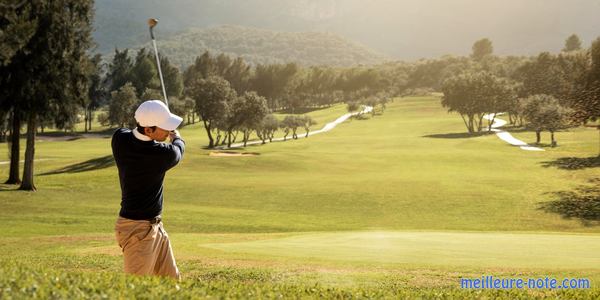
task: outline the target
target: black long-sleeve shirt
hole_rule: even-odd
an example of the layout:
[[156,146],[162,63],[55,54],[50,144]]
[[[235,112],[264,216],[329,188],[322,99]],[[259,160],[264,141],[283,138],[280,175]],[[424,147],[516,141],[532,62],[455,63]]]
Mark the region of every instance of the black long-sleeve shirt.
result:
[[177,165],[182,158],[185,148],[185,142],[180,138],[176,138],[169,144],[157,142],[153,140],[143,141],[137,138],[130,129],[120,128],[112,136],[112,150],[119,173],[120,184],[122,193],[120,216],[125,218],[137,220],[151,219],[161,214],[163,202],[163,181],[166,171]]

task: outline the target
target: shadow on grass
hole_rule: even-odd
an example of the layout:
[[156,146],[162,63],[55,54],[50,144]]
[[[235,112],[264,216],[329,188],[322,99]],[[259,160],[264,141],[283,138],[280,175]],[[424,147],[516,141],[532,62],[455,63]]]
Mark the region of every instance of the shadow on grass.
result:
[[90,171],[107,168],[115,165],[114,159],[112,155],[109,155],[97,158],[71,165],[52,171],[46,172],[39,175],[52,175],[66,173],[77,173]]
[[560,169],[569,170],[577,170],[589,168],[595,168],[600,167],[600,156],[596,156],[594,157],[564,157],[557,159],[553,161],[549,161],[541,162],[542,166],[547,168],[550,167],[556,167]]
[[40,133],[36,134],[36,138],[43,140],[72,141],[77,140],[83,138],[107,138],[111,137],[114,132],[115,132],[116,128],[108,128],[97,131],[83,132],[68,132],[60,131]]
[[595,186],[582,186],[573,191],[562,191],[554,193],[558,199],[550,202],[541,203],[539,208],[547,212],[560,214],[563,218],[570,219],[578,219],[586,226],[595,226],[600,225],[600,179],[590,180]]
[[421,137],[432,138],[455,139],[464,138],[470,138],[488,135],[495,133],[493,132],[489,132],[485,131],[484,132],[468,133],[470,132],[453,133],[437,134],[425,135]]

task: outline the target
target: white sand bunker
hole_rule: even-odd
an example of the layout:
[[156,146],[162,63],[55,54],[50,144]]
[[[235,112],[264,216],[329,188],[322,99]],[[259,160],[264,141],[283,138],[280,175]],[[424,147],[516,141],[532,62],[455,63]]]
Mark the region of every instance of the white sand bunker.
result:
[[213,151],[208,154],[209,156],[218,157],[236,157],[253,156],[257,156],[260,154],[258,153],[248,152],[244,152],[224,151]]

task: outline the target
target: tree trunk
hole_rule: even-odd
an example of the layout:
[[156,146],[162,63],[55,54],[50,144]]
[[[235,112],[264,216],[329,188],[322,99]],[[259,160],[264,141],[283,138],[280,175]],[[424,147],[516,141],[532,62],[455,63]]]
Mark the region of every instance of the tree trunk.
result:
[[488,132],[491,132],[492,126],[495,120],[496,114],[497,113],[494,113],[493,117],[490,121],[489,119],[488,128]]
[[463,121],[469,132],[471,132],[470,127],[469,129],[469,125],[463,114],[460,114],[462,119],[463,119]]
[[244,147],[248,146],[247,145],[247,141],[249,140],[250,134],[251,131],[249,130],[245,130],[243,133],[243,137]]
[[21,120],[18,114],[13,113],[12,120],[11,148],[10,155],[10,164],[9,179],[4,183],[9,184],[20,184],[21,182],[19,175],[20,145],[20,134]]
[[478,119],[477,131],[480,132],[481,132],[481,131],[483,127],[483,120],[484,114],[481,114],[479,115],[478,116],[479,121]]
[[89,109],[90,108],[86,107],[84,113],[84,132],[87,133],[88,131],[88,123],[89,113]]
[[23,180],[19,189],[22,190],[35,191],[36,189],[34,183],[34,158],[35,154],[36,118],[36,113],[30,113],[28,117],[27,130],[27,138],[25,156],[25,160],[23,176]]
[[208,148],[213,148],[214,146],[214,141],[211,132],[210,128],[210,124],[207,123],[206,120],[203,120],[204,126],[206,130],[208,138],[209,138],[209,143]]
[[557,145],[555,140],[554,137],[554,131],[550,131],[551,135],[551,145],[552,147],[556,147],[556,145]]
[[474,133],[474,117],[473,115],[469,115],[468,118],[468,129],[469,133]]
[[536,144],[539,144],[541,139],[540,131],[536,131]]
[[597,128],[599,133],[599,150],[598,157],[600,157],[600,124]]
[[309,134],[309,130],[311,130],[309,128],[305,128],[306,132],[305,138],[308,138]]
[[92,129],[93,113],[93,112],[90,108],[89,112],[88,121],[89,122],[88,127],[88,131],[91,131]]

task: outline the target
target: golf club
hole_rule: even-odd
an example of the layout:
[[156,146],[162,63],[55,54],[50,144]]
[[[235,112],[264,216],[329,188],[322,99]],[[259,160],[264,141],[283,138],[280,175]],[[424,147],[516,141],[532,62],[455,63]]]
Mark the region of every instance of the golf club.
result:
[[151,37],[154,49],[157,64],[160,80],[165,103],[168,108],[168,101],[165,87],[160,63],[159,56],[155,39],[153,32],[153,28],[158,24],[158,19],[153,18],[149,18],[151,19],[148,19],[148,23]]

